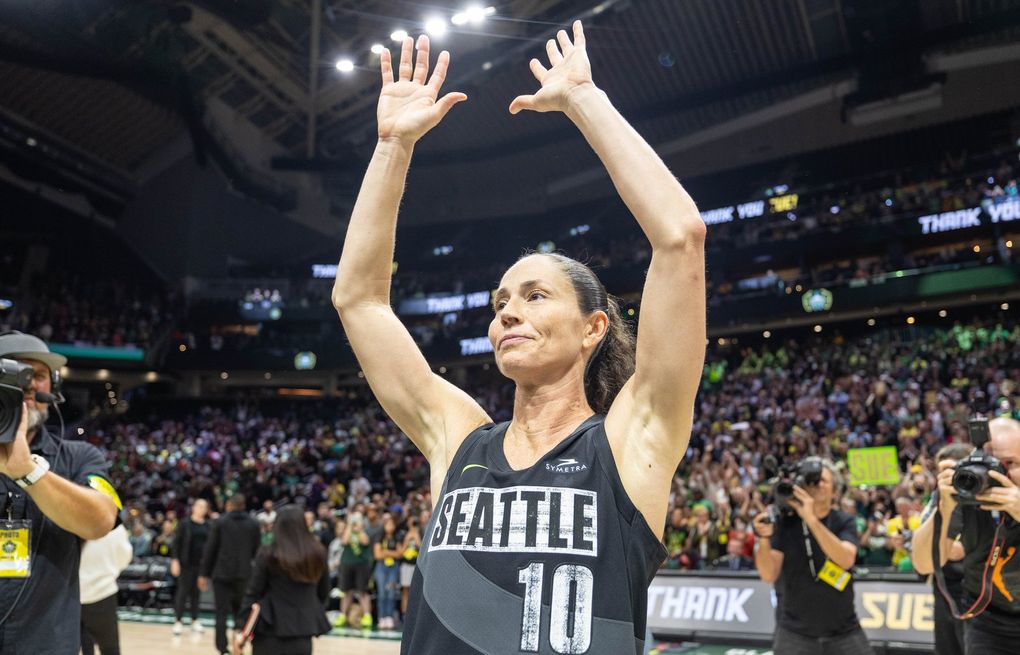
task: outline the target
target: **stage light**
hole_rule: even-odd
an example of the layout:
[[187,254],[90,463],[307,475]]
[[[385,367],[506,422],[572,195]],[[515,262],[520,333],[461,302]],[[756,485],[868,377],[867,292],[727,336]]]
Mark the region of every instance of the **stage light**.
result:
[[184,344],[180,344],[179,347],[179,352],[183,352],[182,353],[187,351],[187,346]]
[[1009,309],[1009,305],[1006,301],[1000,305],[1000,309],[1003,311],[1008,311]]
[[446,34],[447,30],[447,22],[445,18],[435,17],[431,17],[426,20],[424,24],[425,31],[432,37],[440,37]]
[[814,328],[813,327],[815,333],[820,333],[822,330],[822,326],[820,325],[815,325]]
[[265,380],[269,380],[272,378],[272,374],[270,372],[266,372],[265,374],[264,372],[264,378]]
[[939,317],[942,318],[946,318],[948,313],[947,314],[947,310],[943,309],[938,312]]
[[393,41],[402,42],[407,38],[408,34],[405,30],[399,29],[391,33],[390,37]]
[[875,326],[876,322],[874,318],[869,318],[867,322],[868,326],[873,327]]
[[763,337],[767,339],[771,337],[772,336],[770,331],[766,330],[763,333]]
[[107,380],[110,374],[109,370],[105,369],[99,369],[96,374],[96,377],[101,380]]
[[482,70],[485,71],[491,70],[493,68],[493,64],[491,61],[487,61],[482,64]]
[[1012,240],[1008,240],[1004,243],[1007,248],[1011,248],[1013,247],[1013,243]]
[[383,52],[385,48],[383,44],[377,43],[372,45],[370,50],[374,54],[379,55]]
[[914,325],[915,323],[915,318],[912,316],[908,316],[906,320],[907,324],[910,325]]
[[344,73],[348,73],[354,70],[354,63],[349,59],[338,59],[335,65],[337,70]]
[[441,366],[439,369],[439,373],[441,374],[445,374],[447,372],[447,368],[445,366]]
[[457,13],[452,17],[451,22],[457,26],[461,26],[470,23],[474,25],[480,25],[486,18],[486,17],[495,13],[495,7],[489,6],[484,8],[479,5],[472,5]]
[[220,379],[222,380],[226,380],[229,378],[229,374],[225,371],[220,373]]
[[981,248],[980,245],[974,245],[973,248],[973,252],[975,253],[979,253],[981,252]]

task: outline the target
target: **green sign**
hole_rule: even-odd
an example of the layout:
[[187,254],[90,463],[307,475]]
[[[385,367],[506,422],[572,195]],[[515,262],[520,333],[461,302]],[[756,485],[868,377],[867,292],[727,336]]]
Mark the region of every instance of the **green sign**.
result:
[[864,485],[894,485],[899,484],[901,477],[898,464],[896,446],[849,449],[847,452],[848,464],[850,475],[850,484],[855,486]]
[[145,351],[134,346],[120,347],[88,346],[83,346],[67,343],[48,343],[51,351],[65,356],[72,359],[89,359],[135,361],[143,361]]

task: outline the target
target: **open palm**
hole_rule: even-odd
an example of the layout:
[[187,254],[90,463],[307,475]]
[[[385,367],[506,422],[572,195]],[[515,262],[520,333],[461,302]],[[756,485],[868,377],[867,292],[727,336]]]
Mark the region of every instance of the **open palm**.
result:
[[586,42],[581,22],[576,20],[573,24],[573,43],[564,29],[558,32],[555,40],[551,39],[546,42],[546,50],[551,68],[547,69],[538,59],[531,59],[529,68],[541,85],[540,91],[532,95],[522,95],[514,99],[509,108],[512,115],[524,110],[541,112],[566,111],[572,93],[587,87],[593,87],[591,68],[586,49]]
[[413,143],[438,124],[455,104],[468,98],[464,93],[452,92],[438,99],[439,92],[445,79],[449,63],[449,54],[446,50],[440,53],[434,70],[427,83],[429,64],[429,38],[422,34],[417,42],[417,60],[413,60],[414,41],[409,37],[405,38],[402,47],[397,79],[394,78],[391,55],[388,50],[384,50],[380,58],[382,85],[377,110],[378,133],[379,139],[397,139]]

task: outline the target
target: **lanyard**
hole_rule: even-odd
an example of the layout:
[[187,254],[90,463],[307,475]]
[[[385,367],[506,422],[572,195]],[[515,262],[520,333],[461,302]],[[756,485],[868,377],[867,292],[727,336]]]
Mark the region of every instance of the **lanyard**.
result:
[[804,539],[805,548],[807,553],[808,562],[813,579],[817,581],[818,577],[813,557],[813,550],[811,545],[811,541],[809,537],[809,532],[805,524],[802,519],[801,523]]

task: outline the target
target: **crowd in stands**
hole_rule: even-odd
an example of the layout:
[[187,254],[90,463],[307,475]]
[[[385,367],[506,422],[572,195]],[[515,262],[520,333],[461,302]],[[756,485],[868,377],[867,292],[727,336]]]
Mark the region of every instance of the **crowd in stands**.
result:
[[[94,345],[147,347],[172,329],[179,329],[193,347],[242,351],[254,347],[286,349],[309,344],[309,335],[293,330],[274,330],[270,321],[259,334],[209,334],[204,326],[183,326],[179,319],[185,310],[182,298],[139,276],[57,269],[23,277],[24,252],[6,253],[0,263],[0,298],[14,299],[13,308],[0,307],[0,328],[34,332],[48,341]],[[935,213],[975,206],[1018,193],[1017,170],[1008,160],[986,156],[972,158],[962,154],[947,157],[936,167],[902,172],[854,184],[852,188],[804,191],[792,219],[777,215],[711,226],[708,247],[710,251],[801,238],[817,233],[836,234],[851,225],[918,213]],[[764,293],[783,293],[795,287],[837,286],[895,270],[1012,261],[1011,249],[1001,240],[975,253],[970,244],[942,245],[941,250],[899,253],[894,250],[826,264],[817,262],[774,272],[764,265],[758,273],[731,274],[723,268],[710,267],[708,284],[713,304]],[[432,261],[408,259],[394,275],[394,302],[435,292],[459,293],[490,289],[508,262],[475,257],[469,261],[460,259],[456,249],[449,260],[439,255]],[[629,222],[624,230],[613,216],[599,216],[585,230],[557,239],[555,247],[569,255],[583,259],[598,269],[645,269],[650,255],[646,241]],[[475,316],[460,315],[456,324],[431,324],[427,318],[418,321],[419,342],[427,345],[435,336],[460,338],[487,322],[483,311]],[[287,308],[329,308],[328,284],[307,280],[292,280],[291,290],[283,300]],[[455,265],[460,274],[452,287],[446,263]],[[465,231],[460,237],[467,251],[473,234]],[[617,294],[636,290],[612,289]]]
[[14,329],[33,333],[50,342],[121,347],[132,346],[145,349],[160,330],[166,330],[174,318],[181,313],[180,302],[173,294],[162,293],[149,286],[118,278],[96,277],[82,273],[74,274],[56,270],[35,277],[26,293],[17,294],[18,300],[9,313],[0,315],[4,329]]
[[[967,441],[966,419],[975,414],[1020,416],[1020,322],[1003,314],[987,320],[880,329],[850,337],[834,334],[742,347],[732,341],[712,345],[705,367],[689,449],[675,477],[663,540],[668,550],[667,569],[753,569],[751,519],[771,502],[769,458],[792,463],[810,454],[829,458],[845,472],[847,448],[896,445],[902,479],[898,486],[854,487],[843,484],[837,503],[857,519],[861,548],[858,566],[911,571],[909,542],[934,486],[934,455],[943,444]],[[113,479],[127,505],[135,555],[168,555],[177,517],[184,516],[194,498],[206,498],[217,508],[233,493],[244,493],[265,526],[270,523],[274,506],[295,501],[306,506],[309,525],[328,548],[338,582],[342,560],[369,567],[378,559],[394,567],[379,583],[392,591],[402,561],[412,562],[416,548],[406,542],[408,533],[418,543],[432,503],[426,460],[385,416],[366,388],[345,390],[340,398],[302,402],[249,398],[205,402],[179,400],[131,411],[132,418],[103,418],[86,429],[87,438],[108,449]],[[494,376],[474,386],[474,395],[496,421],[509,419],[513,385]],[[349,553],[351,521],[360,525],[370,539]]]

